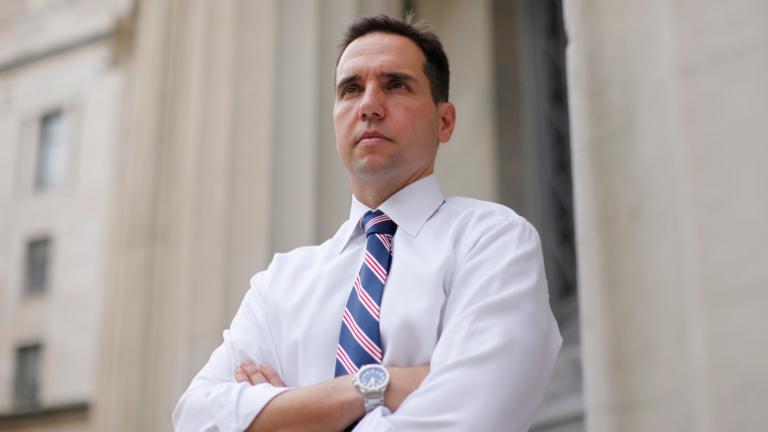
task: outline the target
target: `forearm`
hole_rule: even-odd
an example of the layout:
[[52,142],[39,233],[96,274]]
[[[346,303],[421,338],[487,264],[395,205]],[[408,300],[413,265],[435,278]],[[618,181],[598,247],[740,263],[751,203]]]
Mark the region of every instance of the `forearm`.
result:
[[[342,430],[365,415],[362,395],[354,385],[354,376],[344,376],[316,385],[288,391],[277,396],[264,407],[248,429],[250,432],[261,431],[335,431]],[[428,365],[418,367],[388,367],[391,378],[385,397],[384,403],[390,411],[394,412],[408,395],[417,389],[429,371]],[[240,381],[260,382],[265,379],[275,384],[282,384],[281,378],[272,372],[267,373],[266,378],[256,372],[252,365],[247,367],[251,372],[244,369],[236,371],[235,376]]]
[[287,391],[275,397],[264,407],[248,428],[248,432],[271,431],[340,431],[365,415],[362,394],[354,387],[354,376],[345,376],[311,386]]

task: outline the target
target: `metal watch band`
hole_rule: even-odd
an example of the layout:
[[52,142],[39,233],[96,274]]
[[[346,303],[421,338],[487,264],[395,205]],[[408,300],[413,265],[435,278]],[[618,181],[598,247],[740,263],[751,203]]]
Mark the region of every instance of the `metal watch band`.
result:
[[384,399],[384,390],[375,392],[366,393],[368,392],[363,393],[365,409],[366,413],[368,413],[377,407],[383,405]]

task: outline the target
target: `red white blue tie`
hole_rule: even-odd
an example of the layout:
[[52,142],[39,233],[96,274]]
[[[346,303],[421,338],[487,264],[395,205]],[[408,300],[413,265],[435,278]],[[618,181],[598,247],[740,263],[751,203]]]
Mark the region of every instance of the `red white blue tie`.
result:
[[393,239],[397,226],[389,217],[379,210],[367,212],[363,217],[361,223],[367,235],[364,263],[354,281],[343,315],[339,341],[336,352],[335,377],[356,373],[363,365],[376,363],[381,364],[383,356],[379,325],[381,300],[391,264]]

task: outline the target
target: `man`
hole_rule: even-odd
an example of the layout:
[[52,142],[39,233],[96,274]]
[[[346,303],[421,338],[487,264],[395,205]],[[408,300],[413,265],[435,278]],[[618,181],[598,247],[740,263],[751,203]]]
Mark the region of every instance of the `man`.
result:
[[348,173],[353,194],[349,220],[325,243],[276,255],[266,271],[257,273],[223,341],[180,399],[172,419],[177,430],[300,430],[337,431],[354,426],[356,431],[525,431],[540,400],[562,340],[549,307],[539,239],[531,224],[501,205],[465,198],[444,199],[433,173],[438,144],[449,141],[456,121],[455,107],[448,100],[449,62],[436,35],[410,23],[380,16],[357,19],[348,29],[337,64],[334,118],[338,153]]

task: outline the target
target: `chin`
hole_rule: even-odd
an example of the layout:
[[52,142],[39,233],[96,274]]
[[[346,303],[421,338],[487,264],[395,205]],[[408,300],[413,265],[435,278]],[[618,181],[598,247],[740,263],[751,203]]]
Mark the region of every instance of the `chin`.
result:
[[390,163],[392,161],[384,161],[378,160],[376,161],[370,160],[359,161],[354,164],[354,169],[355,175],[362,178],[373,179],[391,175],[395,170],[394,164]]

